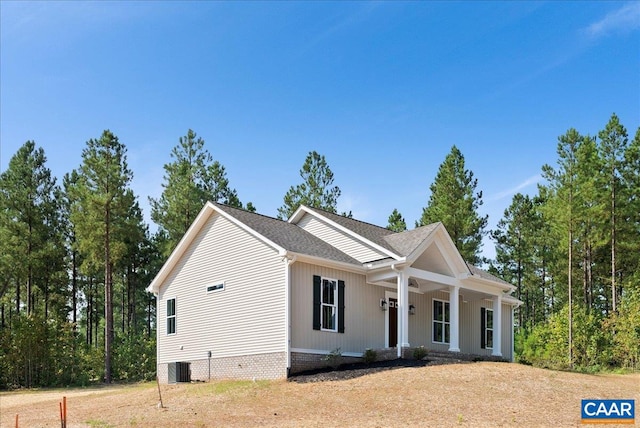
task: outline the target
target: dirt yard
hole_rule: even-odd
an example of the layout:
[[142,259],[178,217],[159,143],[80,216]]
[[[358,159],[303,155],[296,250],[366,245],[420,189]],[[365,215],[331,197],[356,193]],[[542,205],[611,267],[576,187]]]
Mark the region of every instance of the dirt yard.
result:
[[14,427],[17,413],[20,427],[59,427],[59,403],[66,395],[68,411],[68,427],[256,427],[329,426],[404,427],[481,426],[556,427],[580,426],[580,399],[585,398],[633,398],[640,403],[640,374],[624,375],[589,375],[549,371],[515,364],[484,362],[480,363],[394,368],[338,380],[314,381],[235,382],[231,381],[193,384],[162,385],[163,409],[158,406],[158,392],[155,383],[98,388],[0,393],[0,426]]

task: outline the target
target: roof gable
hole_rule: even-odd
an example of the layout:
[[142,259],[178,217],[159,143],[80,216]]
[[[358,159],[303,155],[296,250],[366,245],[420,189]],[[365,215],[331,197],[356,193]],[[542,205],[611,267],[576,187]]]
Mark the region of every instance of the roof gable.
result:
[[190,246],[209,218],[215,211],[223,217],[232,222],[271,247],[279,253],[284,254],[291,252],[343,264],[354,265],[360,267],[361,263],[357,260],[302,229],[285,221],[212,202],[207,202],[149,286],[148,291],[157,293],[161,285]]
[[319,209],[301,205],[290,218],[288,222],[292,224],[298,224],[306,215],[310,215],[320,219],[327,224],[347,235],[351,238],[376,250],[383,256],[379,258],[390,257],[396,259],[402,258],[396,252],[394,248],[384,239],[386,236],[394,234],[394,232],[385,228]]

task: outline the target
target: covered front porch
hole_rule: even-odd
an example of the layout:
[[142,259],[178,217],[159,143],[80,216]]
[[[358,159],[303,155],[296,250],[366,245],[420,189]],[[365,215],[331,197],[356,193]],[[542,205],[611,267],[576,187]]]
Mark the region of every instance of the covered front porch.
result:
[[398,359],[409,349],[421,346],[433,351],[501,357],[506,352],[508,359],[512,359],[513,335],[513,307],[518,301],[507,294],[512,291],[512,286],[504,282],[482,277],[465,264],[452,265],[442,259],[440,265],[434,262],[434,256],[429,255],[429,267],[417,260],[410,266],[393,261],[379,262],[367,276],[367,283],[385,287],[384,299],[380,299],[380,307],[385,313],[385,347],[395,349]]

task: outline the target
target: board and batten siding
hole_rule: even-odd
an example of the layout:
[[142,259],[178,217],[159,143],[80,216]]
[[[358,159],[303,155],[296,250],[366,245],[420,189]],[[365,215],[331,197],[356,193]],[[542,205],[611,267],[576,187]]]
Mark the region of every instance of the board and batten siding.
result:
[[[340,348],[341,352],[363,353],[367,348],[379,349],[384,347],[385,331],[385,312],[380,309],[379,303],[384,297],[385,288],[366,283],[366,277],[362,275],[313,265],[301,262],[295,262],[291,267],[291,347],[297,349],[304,349],[318,351],[330,351]],[[345,281],[345,333],[313,330],[313,275]]]
[[[157,329],[158,363],[196,360],[206,358],[209,350],[214,358],[285,351],[285,267],[276,250],[219,214],[214,212],[161,286],[158,294]],[[166,300],[176,298],[176,335],[166,335]],[[207,286],[224,282],[224,290],[207,293]]]
[[[449,302],[449,293],[445,291],[436,291],[423,294],[415,293],[409,293],[409,304],[415,305],[415,314],[409,316],[409,342],[412,347],[424,346],[426,348],[441,351],[448,351],[449,344],[434,343],[432,334],[433,328],[433,299]],[[492,349],[481,349],[481,307],[493,309],[493,302],[489,300],[464,300],[464,290],[462,290],[459,302],[459,345],[461,352],[479,355],[491,355]],[[502,308],[502,354],[504,358],[511,359],[511,340],[513,333],[511,322],[511,305],[503,303]],[[388,290],[394,292],[396,290]]]
[[357,240],[353,237],[331,225],[312,215],[307,212],[297,224],[300,227],[362,263],[363,263],[388,257],[388,255],[368,245]]

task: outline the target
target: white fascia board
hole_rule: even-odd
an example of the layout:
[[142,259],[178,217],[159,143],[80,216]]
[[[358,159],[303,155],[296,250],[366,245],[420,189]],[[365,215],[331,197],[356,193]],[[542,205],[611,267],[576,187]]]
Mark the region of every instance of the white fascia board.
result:
[[160,286],[180,259],[191,243],[200,231],[213,212],[216,212],[241,228],[264,242],[276,250],[280,254],[286,254],[286,250],[260,234],[215,205],[211,202],[207,202],[180,241],[151,283],[146,290],[157,295],[159,291]]
[[310,212],[310,210],[306,209],[306,206],[302,205],[300,205],[296,211],[291,215],[287,221],[288,223],[293,224],[297,224],[297,223],[302,217],[305,213]]
[[365,244],[370,246],[388,256],[398,260],[402,258],[402,257],[375,243],[369,240],[349,229],[316,212],[309,209],[302,204],[291,217],[289,220],[290,223],[296,224],[305,213],[312,215],[326,223],[345,233],[355,239]]
[[472,276],[468,278],[461,281],[463,287],[469,289],[487,293],[496,296],[500,295],[504,297],[508,295],[510,289],[507,289],[504,284],[482,278],[478,278],[477,276]]
[[146,290],[157,295],[159,291],[159,285],[163,282],[181,257],[191,241],[192,241],[208,218],[211,210],[216,208],[209,202],[207,202],[196,217],[194,221],[185,233],[164,264],[158,273],[147,288]]
[[435,244],[452,272],[457,272],[463,275],[470,272],[469,268],[457,249],[446,229],[442,223],[439,221],[434,229],[416,249],[406,258],[411,265],[414,262],[428,249],[431,244]]
[[522,305],[524,303],[513,296],[506,294],[502,296],[502,302],[510,305],[514,307],[518,307]]
[[295,256],[297,261],[306,263],[335,269],[349,272],[359,274],[365,274],[366,272],[365,267],[343,262],[334,261],[319,257],[312,256],[300,253],[295,253],[290,251],[285,254]]
[[[461,273],[471,273],[470,269],[458,250],[455,245],[444,225],[441,222],[438,227],[439,237],[447,244],[449,249],[449,253],[453,255],[453,260],[459,267],[458,271]],[[449,258],[445,257],[445,261],[450,262]]]
[[505,292],[510,293],[516,290],[516,287],[510,284],[501,282],[494,281],[480,276],[472,274],[465,278],[467,280],[476,281],[485,284],[493,286],[498,288]]
[[247,232],[265,243],[277,251],[279,255],[283,255],[287,254],[287,250],[262,235],[242,222],[226,212],[223,208],[215,210],[221,215],[231,222]]

